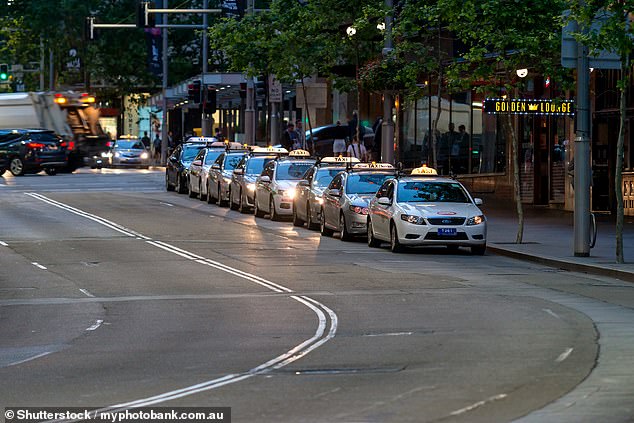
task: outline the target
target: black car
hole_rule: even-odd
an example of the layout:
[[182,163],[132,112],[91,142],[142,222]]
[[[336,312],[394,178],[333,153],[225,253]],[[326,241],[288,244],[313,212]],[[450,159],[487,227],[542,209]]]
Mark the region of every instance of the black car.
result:
[[59,169],[66,167],[67,163],[67,143],[52,131],[36,129],[0,129],[0,176],[8,169],[14,176],[20,176],[26,173],[37,173],[43,170],[50,175],[56,174]]
[[171,191],[175,190],[179,193],[188,193],[189,173],[189,167],[201,149],[206,148],[206,143],[193,143],[187,142],[178,146],[168,158],[166,165],[166,171],[165,182],[167,191]]
[[[349,143],[350,134],[348,125],[337,125],[333,124],[320,127],[313,128],[312,133],[314,142],[311,142],[311,135],[309,130],[305,134],[308,145],[314,145],[314,155],[318,157],[328,157],[333,156],[333,143],[335,139],[347,140]],[[363,126],[360,126],[361,137],[365,146],[368,150],[372,147],[374,140],[374,134],[371,128]]]

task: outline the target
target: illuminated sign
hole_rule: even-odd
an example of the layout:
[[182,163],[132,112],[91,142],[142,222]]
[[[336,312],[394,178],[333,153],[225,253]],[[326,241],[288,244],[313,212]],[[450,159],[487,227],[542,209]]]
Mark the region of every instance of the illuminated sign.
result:
[[575,112],[573,100],[551,100],[529,99],[514,99],[492,98],[486,98],[483,104],[483,111],[488,114],[509,114],[532,115],[570,116],[574,116]]

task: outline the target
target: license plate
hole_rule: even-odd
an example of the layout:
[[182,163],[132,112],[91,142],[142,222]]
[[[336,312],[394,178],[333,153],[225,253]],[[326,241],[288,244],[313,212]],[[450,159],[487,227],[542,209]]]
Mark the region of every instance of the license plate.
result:
[[439,228],[438,231],[438,235],[441,236],[455,236],[457,233],[456,228]]

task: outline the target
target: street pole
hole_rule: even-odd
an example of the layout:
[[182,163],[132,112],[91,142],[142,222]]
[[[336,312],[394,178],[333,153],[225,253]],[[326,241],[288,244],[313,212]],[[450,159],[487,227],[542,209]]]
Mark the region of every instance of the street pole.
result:
[[44,72],[45,66],[45,49],[44,45],[43,36],[40,36],[40,67],[39,84],[39,88],[42,93],[45,89],[45,70]]
[[[254,93],[255,95],[254,78],[250,75],[247,79],[246,96],[245,119],[245,142],[249,145],[255,145],[255,104]],[[252,17],[254,13],[254,0],[248,0],[247,5],[247,14]]]
[[[391,92],[385,89],[383,96],[383,116],[382,129],[381,161],[387,163],[394,163],[394,124],[392,118],[392,109],[393,97]],[[385,0],[385,5],[389,13],[385,16],[385,31],[383,57],[388,57],[391,53],[393,49],[392,34],[392,26],[393,0]]]
[[577,257],[588,257],[590,253],[590,130],[589,66],[588,48],[579,42],[577,48],[577,126],[575,142],[574,161],[574,254]]
[[[203,94],[205,97],[202,104],[206,105],[208,88],[205,82],[205,76],[208,71],[208,16],[205,12],[203,15],[202,57],[202,66]],[[211,136],[212,132],[211,128],[213,124],[212,119],[206,112],[205,107],[203,107],[201,121],[202,136]],[[203,9],[207,9],[208,5],[208,0],[203,0]]]
[[[161,133],[161,164],[165,165],[167,160],[168,142],[168,127],[167,129],[168,121],[167,98],[168,76],[168,28],[162,28],[162,63],[163,67],[162,84],[162,108],[163,112],[162,116]],[[168,23],[167,14],[165,13],[162,20],[164,25]],[[168,0],[163,0],[163,8],[168,9]]]

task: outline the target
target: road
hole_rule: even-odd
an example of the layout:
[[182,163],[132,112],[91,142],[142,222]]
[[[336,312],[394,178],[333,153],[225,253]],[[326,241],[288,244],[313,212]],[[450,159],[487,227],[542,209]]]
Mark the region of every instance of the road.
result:
[[[135,405],[232,407],[233,422],[507,422],[532,414],[573,390],[589,376],[601,357],[593,317],[575,304],[581,299],[596,307],[609,305],[629,313],[634,305],[634,291],[620,281],[561,271],[490,254],[480,257],[438,249],[416,250],[396,256],[387,250],[368,249],[364,241],[346,243],[284,222],[271,222],[164,191],[161,171],[87,169],[71,175],[0,177],[0,381],[0,405],[110,407]],[[608,409],[597,410],[604,422],[627,421],[633,398],[622,397]],[[606,287],[620,288],[619,296],[605,296]]]

